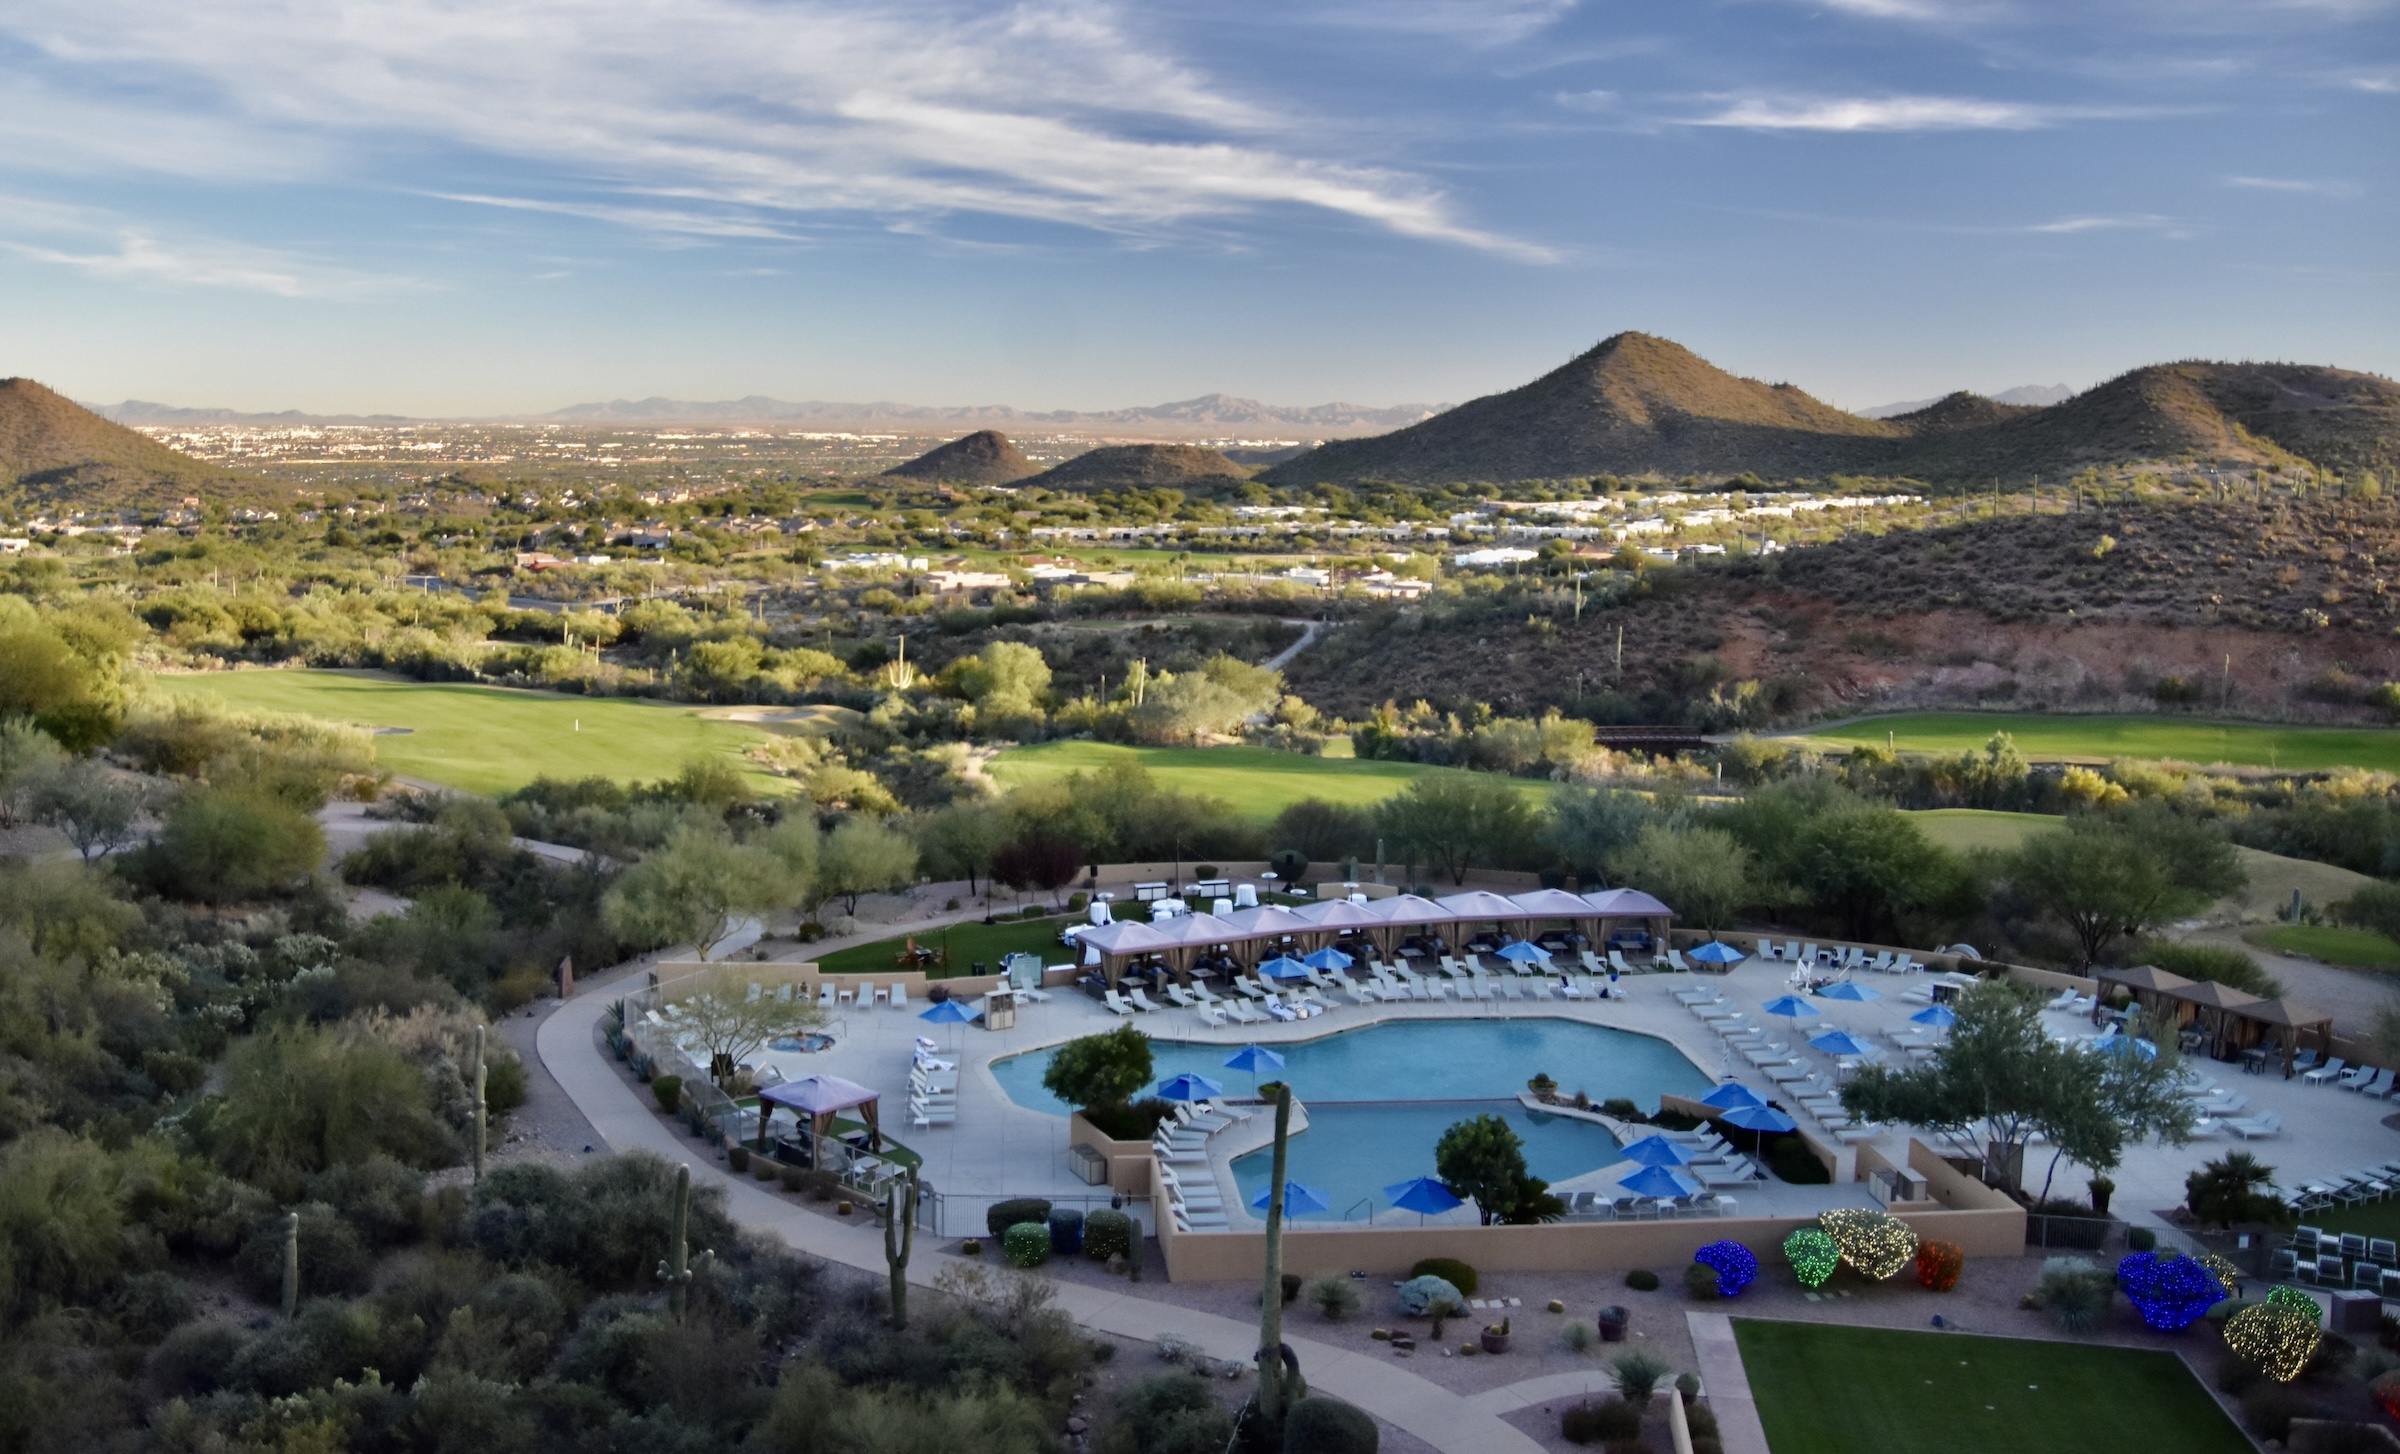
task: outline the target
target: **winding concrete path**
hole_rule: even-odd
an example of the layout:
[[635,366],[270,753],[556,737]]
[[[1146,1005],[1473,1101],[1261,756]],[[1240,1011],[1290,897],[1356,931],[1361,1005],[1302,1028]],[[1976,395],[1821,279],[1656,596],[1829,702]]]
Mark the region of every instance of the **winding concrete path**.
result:
[[[596,1047],[596,1030],[612,996],[594,989],[563,1004],[542,1020],[535,1038],[542,1064],[611,1150],[645,1150],[692,1165],[695,1177],[713,1181],[727,1193],[729,1214],[744,1227],[776,1236],[801,1252],[878,1275],[888,1274],[879,1229],[849,1225],[809,1212],[721,1169],[647,1110]],[[1500,1417],[1523,1403],[1455,1394],[1393,1363],[1300,1338],[1289,1338],[1311,1387],[1348,1401],[1447,1454],[1539,1454],[1541,1444]],[[1215,1357],[1247,1364],[1258,1345],[1255,1325],[1132,1295],[1065,1283],[1056,1285],[1056,1305],[1086,1327],[1145,1342],[1173,1333]],[[947,1265],[965,1260],[921,1253],[911,1260],[910,1284],[931,1287]]]

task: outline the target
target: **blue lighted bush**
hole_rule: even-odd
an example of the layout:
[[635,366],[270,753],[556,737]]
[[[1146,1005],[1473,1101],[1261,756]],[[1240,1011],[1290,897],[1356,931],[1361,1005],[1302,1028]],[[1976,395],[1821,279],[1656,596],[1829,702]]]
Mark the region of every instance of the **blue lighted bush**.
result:
[[2227,1289],[2195,1259],[2172,1255],[2162,1256],[2152,1252],[2137,1252],[2122,1259],[2117,1270],[2118,1281],[2147,1326],[2158,1331],[2181,1332],[2202,1319],[2212,1307],[2227,1298]]
[[1758,1264],[1754,1255],[1743,1245],[1734,1241],[1723,1240],[1703,1246],[1695,1255],[1694,1262],[1712,1268],[1717,1273],[1717,1289],[1720,1296],[1729,1298],[1738,1296],[1757,1276]]
[[1047,1223],[1052,1252],[1072,1256],[1081,1250],[1084,1238],[1085,1224],[1084,1215],[1080,1210],[1072,1208],[1054,1208],[1048,1213]]

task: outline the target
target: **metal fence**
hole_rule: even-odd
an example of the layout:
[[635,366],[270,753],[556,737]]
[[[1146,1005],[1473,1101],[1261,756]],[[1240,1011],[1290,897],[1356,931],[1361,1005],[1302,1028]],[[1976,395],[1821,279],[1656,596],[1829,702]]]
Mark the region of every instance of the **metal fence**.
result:
[[989,1208],[1005,1201],[1027,1199],[1046,1201],[1054,1208],[1072,1208],[1088,1214],[1094,1210],[1119,1209],[1144,1227],[1141,1235],[1147,1236],[1148,1199],[1140,1197],[1126,1197],[1105,1192],[1083,1193],[1041,1193],[1018,1196],[990,1193],[944,1193],[926,1188],[920,1195],[918,1229],[946,1237],[983,1237],[989,1235],[986,1223]]
[[2026,1220],[2026,1245],[2032,1247],[2097,1251],[2107,1246],[2121,1224],[2112,1218],[2064,1216],[2028,1213]]

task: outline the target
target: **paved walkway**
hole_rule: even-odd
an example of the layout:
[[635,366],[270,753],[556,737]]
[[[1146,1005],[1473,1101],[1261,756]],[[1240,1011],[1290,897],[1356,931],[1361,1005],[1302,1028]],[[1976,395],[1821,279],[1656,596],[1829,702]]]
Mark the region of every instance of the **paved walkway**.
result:
[[[729,1215],[746,1228],[772,1234],[799,1250],[828,1261],[881,1275],[888,1273],[878,1228],[846,1225],[807,1211],[745,1179],[733,1178],[648,1111],[594,1046],[597,1027],[611,997],[595,990],[563,1004],[542,1021],[535,1036],[542,1064],[612,1150],[646,1150],[692,1166],[696,1178],[711,1180],[727,1193]],[[1387,1361],[1299,1338],[1289,1338],[1311,1387],[1349,1401],[1447,1454],[1537,1454],[1542,1445],[1500,1417],[1510,1406],[1491,1407],[1492,1395],[1466,1399]],[[1059,1283],[1055,1304],[1089,1328],[1147,1342],[1172,1333],[1223,1359],[1248,1363],[1257,1346],[1257,1326],[1124,1293]],[[908,1272],[912,1285],[931,1286],[946,1266],[963,1259],[919,1252]]]
[[1771,1454],[1746,1376],[1729,1316],[1721,1313],[1687,1312],[1686,1316],[1708,1402],[1718,1421],[1724,1454]]

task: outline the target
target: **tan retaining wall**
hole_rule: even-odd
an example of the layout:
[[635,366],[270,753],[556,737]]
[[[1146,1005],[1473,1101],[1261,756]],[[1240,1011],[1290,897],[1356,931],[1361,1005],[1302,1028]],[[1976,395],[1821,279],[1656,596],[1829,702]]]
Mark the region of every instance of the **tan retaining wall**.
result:
[[1151,1142],[1146,1139],[1133,1141],[1111,1139],[1088,1122],[1080,1110],[1070,1117],[1070,1145],[1090,1145],[1106,1159],[1109,1169],[1109,1186],[1112,1191],[1134,1196],[1150,1196],[1154,1183],[1155,1159]]

